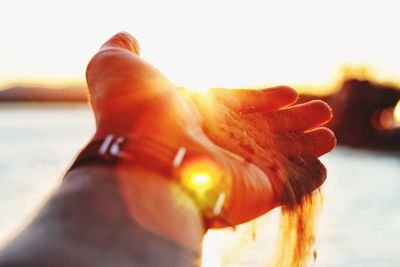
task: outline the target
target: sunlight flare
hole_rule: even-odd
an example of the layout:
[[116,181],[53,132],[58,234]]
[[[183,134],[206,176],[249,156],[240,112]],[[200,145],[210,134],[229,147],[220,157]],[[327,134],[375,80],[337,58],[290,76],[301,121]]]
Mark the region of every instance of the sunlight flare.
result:
[[180,172],[181,179],[183,184],[188,188],[194,191],[203,192],[209,190],[218,184],[222,178],[222,172],[218,165],[210,160],[206,159],[196,159],[190,162],[189,162],[183,166]]
[[393,112],[394,121],[400,126],[400,98],[396,105]]

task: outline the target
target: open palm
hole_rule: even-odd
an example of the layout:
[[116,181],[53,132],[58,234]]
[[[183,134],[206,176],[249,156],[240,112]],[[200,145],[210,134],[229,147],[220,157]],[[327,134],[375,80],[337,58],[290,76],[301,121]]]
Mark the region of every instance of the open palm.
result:
[[266,173],[270,180],[278,197],[277,204],[294,204],[303,196],[311,192],[321,185],[326,177],[326,169],[317,158],[333,149],[336,142],[333,132],[326,128],[318,127],[331,119],[332,115],[331,110],[328,105],[321,101],[312,101],[304,104],[288,106],[296,101],[297,95],[293,89],[282,86],[273,88],[261,90],[242,90],[212,89],[208,94],[193,94],[192,96],[203,117],[203,128],[208,137],[217,145],[243,157],[249,162],[254,163]]
[[[139,47],[136,40],[127,33],[120,33],[111,38],[92,59],[87,68],[87,78],[91,102],[95,114],[97,127],[95,138],[101,138],[109,133],[125,136],[135,134],[161,143],[175,151],[182,146],[205,153],[226,163],[226,172],[231,174],[227,180],[231,186],[225,209],[232,225],[242,223],[261,215],[275,207],[302,197],[322,184],[326,176],[325,168],[316,158],[330,150],[336,145],[333,133],[326,129],[321,128],[306,132],[331,119],[331,112],[328,106],[322,102],[310,102],[306,104],[280,109],[296,101],[297,95],[293,89],[282,87],[259,91],[214,89],[208,93],[193,95],[192,100],[183,98],[176,87],[158,70],[139,56]],[[292,187],[297,192],[291,192]]]

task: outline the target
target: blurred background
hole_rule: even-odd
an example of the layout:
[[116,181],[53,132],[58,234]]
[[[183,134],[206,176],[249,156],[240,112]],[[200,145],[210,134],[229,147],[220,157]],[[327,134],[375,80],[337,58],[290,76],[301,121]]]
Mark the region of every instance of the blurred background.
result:
[[[0,2],[0,246],[18,232],[57,186],[63,173],[72,161],[78,150],[90,137],[94,130],[94,120],[87,102],[84,76],[86,64],[104,41],[121,30],[131,32],[141,43],[143,57],[157,67],[175,84],[195,90],[203,90],[213,87],[244,88],[261,88],[281,84],[292,86],[301,93],[300,102],[318,98],[325,100],[333,107],[335,117],[329,126],[337,133],[339,147],[321,159],[328,169],[328,179],[324,186],[325,202],[318,229],[317,242],[318,257],[314,265],[321,267],[345,267],[400,266],[400,46],[398,1],[344,1],[284,1],[187,1],[172,0],[166,1],[27,1],[15,0]],[[279,211],[275,210],[251,224],[243,225],[236,233],[229,230],[209,232],[204,243],[203,266],[265,266],[273,252],[279,219]],[[257,230],[254,239],[254,226]]]

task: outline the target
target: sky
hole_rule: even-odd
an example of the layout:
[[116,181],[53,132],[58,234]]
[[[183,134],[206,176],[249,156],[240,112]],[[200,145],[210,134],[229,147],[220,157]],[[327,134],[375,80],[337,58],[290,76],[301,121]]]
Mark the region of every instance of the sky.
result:
[[183,0],[154,1],[150,0],[134,1],[102,1],[6,0],[0,2],[0,88],[14,84],[43,84],[62,85],[84,82],[85,67],[100,45],[112,35],[120,31],[128,31],[140,41],[143,57],[157,67],[176,85],[197,89],[216,87],[260,87],[280,84],[322,87],[330,85],[338,79],[344,66],[368,67],[370,73],[375,79],[385,81],[398,81],[400,76],[400,46],[398,2],[394,0],[364,1],[339,0],[329,1],[286,1],[232,0],[228,1],[208,0],[197,1]]

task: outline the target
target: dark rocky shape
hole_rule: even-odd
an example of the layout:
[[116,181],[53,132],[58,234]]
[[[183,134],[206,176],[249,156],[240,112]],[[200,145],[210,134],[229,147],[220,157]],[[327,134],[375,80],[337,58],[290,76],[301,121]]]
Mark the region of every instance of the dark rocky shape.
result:
[[394,87],[376,84],[366,80],[351,79],[344,82],[340,90],[333,94],[324,97],[320,97],[309,95],[301,95],[299,102],[305,102],[314,99],[320,99],[325,101],[333,107],[334,118],[328,125],[336,134],[338,140],[338,144],[371,149],[400,151],[400,127],[385,127],[380,125],[380,116],[382,111],[393,109],[400,98],[400,89]]
[[71,87],[58,89],[54,89],[37,87],[13,87],[8,89],[2,90],[0,92],[0,102],[64,102],[88,102],[88,97],[86,88],[80,87]]

